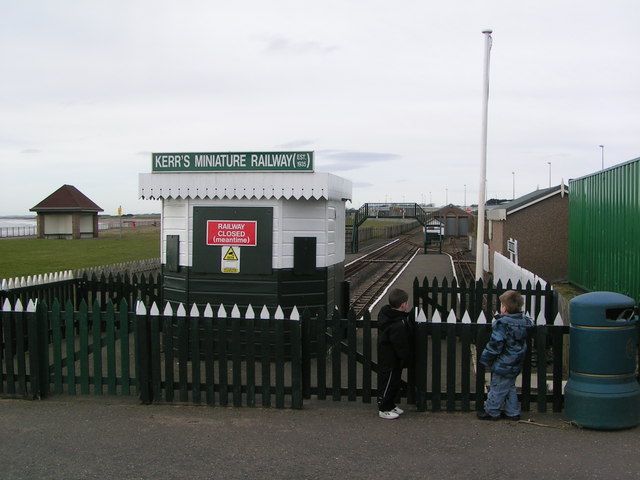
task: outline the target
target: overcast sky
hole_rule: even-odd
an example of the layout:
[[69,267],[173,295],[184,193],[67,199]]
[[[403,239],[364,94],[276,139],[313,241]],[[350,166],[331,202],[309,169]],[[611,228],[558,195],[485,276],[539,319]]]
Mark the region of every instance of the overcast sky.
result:
[[317,171],[327,171],[353,181],[353,208],[367,202],[402,201],[465,204],[477,203],[480,168],[485,29],[492,29],[487,167],[488,197],[512,198],[534,190],[601,170],[603,148],[605,168],[640,156],[640,3],[636,0],[523,0],[513,1],[443,0],[202,1],[36,1],[4,2],[0,15],[0,112],[0,215],[23,214],[62,185],[73,184],[107,212],[115,215],[120,204],[125,213],[161,212],[160,201],[138,200],[138,173],[151,171],[151,152],[186,152],[314,150]]

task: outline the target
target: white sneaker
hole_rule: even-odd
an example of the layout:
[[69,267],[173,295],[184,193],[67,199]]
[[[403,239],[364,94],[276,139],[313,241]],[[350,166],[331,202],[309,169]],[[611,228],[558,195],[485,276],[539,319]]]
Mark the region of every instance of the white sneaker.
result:
[[399,414],[398,414],[393,411],[389,411],[383,412],[385,411],[379,411],[379,417],[385,419],[397,419],[399,416]]
[[402,415],[404,412],[405,411],[396,406],[390,411],[398,415]]

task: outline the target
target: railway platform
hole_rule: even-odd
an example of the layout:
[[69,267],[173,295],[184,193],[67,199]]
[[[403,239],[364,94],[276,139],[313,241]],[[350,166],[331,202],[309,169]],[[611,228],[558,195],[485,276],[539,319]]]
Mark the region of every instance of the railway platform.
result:
[[[375,303],[371,308],[371,318],[377,318],[379,309],[386,304],[386,292],[392,288],[400,288],[410,293],[410,299],[414,280],[416,277],[421,283],[425,276],[430,279],[435,277],[439,279],[447,278],[450,282],[454,277],[454,268],[452,258],[447,254],[430,252],[425,254],[423,249],[417,249],[417,253],[405,267],[393,280],[389,285],[386,291],[380,297],[376,299]],[[362,249],[358,254],[346,254],[345,265],[375,250],[375,245],[370,245]],[[421,242],[421,232],[417,239]],[[381,245],[390,241],[388,240],[379,244]]]

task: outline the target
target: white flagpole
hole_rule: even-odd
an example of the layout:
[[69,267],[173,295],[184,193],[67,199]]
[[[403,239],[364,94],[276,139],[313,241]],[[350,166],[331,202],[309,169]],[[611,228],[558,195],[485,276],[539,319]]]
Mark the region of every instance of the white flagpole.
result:
[[493,30],[486,30],[482,32],[485,36],[484,74],[483,91],[482,141],[481,142],[481,162],[479,192],[477,233],[476,242],[476,266],[475,275],[476,281],[483,278],[484,248],[484,234],[486,191],[486,171],[487,149],[488,109],[489,85],[489,73],[490,53],[492,41],[491,34]]

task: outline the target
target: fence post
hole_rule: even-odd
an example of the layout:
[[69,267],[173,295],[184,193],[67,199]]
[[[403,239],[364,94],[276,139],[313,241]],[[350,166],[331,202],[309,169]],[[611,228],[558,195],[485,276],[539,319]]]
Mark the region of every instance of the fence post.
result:
[[302,352],[301,331],[301,326],[299,313],[295,305],[291,314],[289,323],[291,332],[291,355],[292,395],[292,408],[297,409],[301,409],[303,405],[302,372],[301,368],[302,360],[301,356]]
[[39,345],[38,324],[38,319],[35,305],[30,299],[27,305],[25,318],[27,322],[27,334],[29,349],[30,390],[32,400],[41,398],[40,393],[41,375],[42,375],[40,358],[41,350]]
[[36,304],[36,312],[38,336],[39,364],[39,392],[40,398],[44,398],[48,395],[50,378],[49,377],[49,347],[48,343],[49,335],[49,328],[47,312],[48,312],[47,303],[38,301]]
[[150,342],[149,323],[146,308],[142,302],[138,302],[136,309],[137,322],[138,362],[139,369],[138,370],[140,394],[140,399],[143,404],[151,404],[153,400],[151,379],[150,358]]
[[427,352],[428,348],[427,319],[424,310],[420,309],[416,317],[415,350],[415,364],[416,406],[418,411],[422,412],[426,410],[427,392]]

